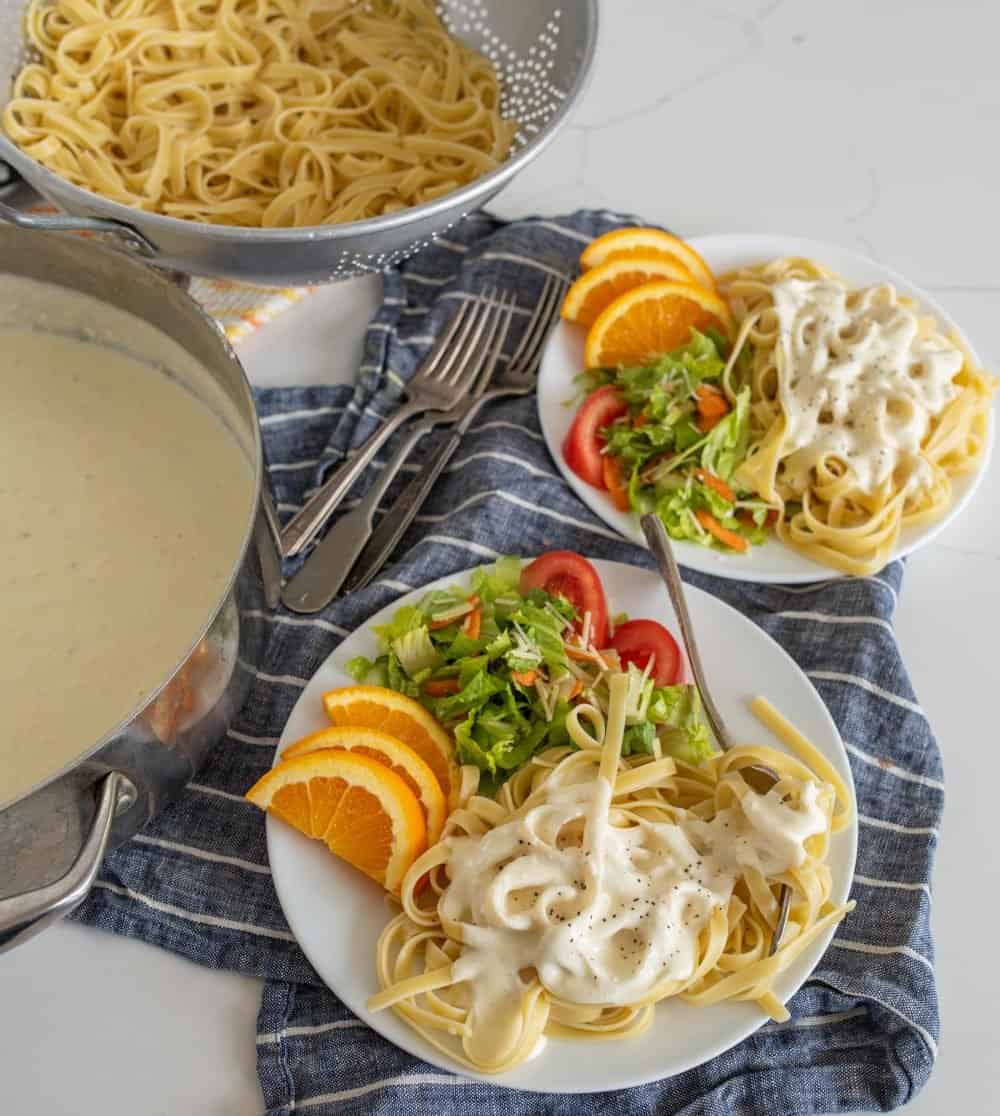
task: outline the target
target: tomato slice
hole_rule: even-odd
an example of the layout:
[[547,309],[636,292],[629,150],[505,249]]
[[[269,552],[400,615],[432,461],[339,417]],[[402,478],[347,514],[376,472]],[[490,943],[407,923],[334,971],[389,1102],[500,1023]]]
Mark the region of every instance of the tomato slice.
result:
[[641,670],[645,670],[650,658],[656,656],[651,676],[657,685],[673,685],[681,680],[683,672],[682,657],[678,645],[668,630],[658,623],[647,619],[627,621],[616,629],[610,645],[618,654],[623,667],[631,663]]
[[583,403],[574,420],[563,446],[563,457],[572,470],[586,482],[599,489],[604,489],[602,443],[599,432],[628,411],[628,405],[617,389],[609,384],[592,393]]
[[593,565],[583,556],[569,550],[558,550],[545,553],[525,567],[521,574],[520,587],[522,594],[536,588],[542,589],[551,595],[565,597],[576,609],[581,623],[586,612],[590,613],[590,642],[597,648],[603,648],[607,637],[608,617],[606,597],[599,575]]

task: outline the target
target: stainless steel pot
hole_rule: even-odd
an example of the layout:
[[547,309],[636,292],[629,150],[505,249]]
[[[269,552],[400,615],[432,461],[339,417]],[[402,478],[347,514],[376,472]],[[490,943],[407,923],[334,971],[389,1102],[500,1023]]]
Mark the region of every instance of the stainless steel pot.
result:
[[[230,580],[204,628],[191,632],[190,650],[142,708],[29,793],[0,809],[0,951],[20,942],[77,905],[89,890],[103,855],[135,834],[191,779],[209,750],[224,734],[246,698],[263,650],[266,625],[245,621],[246,611],[274,608],[280,588],[280,552],[253,398],[242,367],[218,327],[176,283],[120,253],[88,240],[0,227],[0,273],[42,281],[90,295],[149,324],[149,352],[136,354],[165,365],[223,419],[254,467],[256,494]],[[181,373],[180,365],[200,370],[200,380]]]
[[[65,211],[60,227],[129,233],[130,244],[157,265],[190,274],[225,277],[268,285],[314,284],[387,268],[442,235],[468,213],[483,206],[548,146],[583,93],[596,50],[598,0],[440,0],[439,9],[451,32],[490,58],[502,79],[502,111],[519,124],[511,155],[498,168],[460,189],[428,203],[370,220],[295,229],[236,228],[205,224],[143,212],[109,200],[75,186],[38,163],[0,134],[0,158],[11,164],[30,185]],[[0,104],[5,102],[10,83],[29,55],[19,34],[26,0],[0,0],[0,16],[6,33],[0,36]],[[23,222],[28,219],[0,203],[0,221]]]

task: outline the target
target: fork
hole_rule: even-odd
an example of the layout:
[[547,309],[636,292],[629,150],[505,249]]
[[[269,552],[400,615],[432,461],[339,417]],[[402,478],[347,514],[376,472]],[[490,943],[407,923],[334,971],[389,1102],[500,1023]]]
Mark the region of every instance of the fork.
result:
[[[713,698],[701,660],[679,570],[667,532],[659,516],[653,512],[642,516],[640,521],[646,540],[667,590],[679,624],[684,645],[697,689],[701,696],[707,718],[722,750],[729,751],[734,745],[732,737]],[[783,882],[779,891],[779,907],[767,956],[773,956],[778,950],[788,920],[791,898],[791,888]],[[762,765],[753,765],[743,769],[742,773],[753,790],[763,795],[780,781],[774,770]]]
[[[310,615],[325,608],[339,591],[371,533],[374,514],[378,504],[416,443],[436,425],[454,421],[462,414],[462,405],[455,413],[435,411],[427,413],[404,438],[403,443],[381,471],[357,506],[340,518],[308,557],[302,567],[286,584],[281,595],[282,603],[292,611]],[[504,312],[494,323],[472,363],[476,370],[476,381],[469,396],[472,401],[481,396],[491,380],[502,352],[516,303],[516,297],[504,295],[499,300]]]
[[545,283],[533,313],[525,327],[518,347],[509,359],[507,368],[495,387],[463,403],[451,434],[438,448],[385,514],[361,553],[344,586],[345,593],[364,588],[381,569],[426,500],[432,488],[454,454],[467,430],[483,406],[497,398],[526,395],[533,390],[544,343],[556,318],[569,280],[550,276]]
[[400,426],[414,416],[433,410],[448,411],[455,407],[468,393],[476,379],[479,368],[474,358],[479,352],[484,337],[503,311],[496,288],[490,288],[483,296],[463,302],[438,341],[406,386],[406,402],[374,432],[361,448],[341,465],[295,514],[280,533],[284,557],[296,556],[319,534],[333,512],[382,446]]

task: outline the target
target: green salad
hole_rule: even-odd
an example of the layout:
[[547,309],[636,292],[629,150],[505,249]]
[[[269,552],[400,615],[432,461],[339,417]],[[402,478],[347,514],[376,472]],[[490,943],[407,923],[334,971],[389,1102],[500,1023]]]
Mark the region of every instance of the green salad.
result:
[[746,457],[750,442],[750,386],[731,394],[722,383],[728,344],[719,334],[692,331],[691,340],[682,347],[640,365],[587,371],[580,377],[587,395],[566,441],[565,455],[570,467],[591,484],[608,490],[613,501],[623,510],[657,513],[673,538],[741,551],[762,542],[774,517],[769,504],[740,487],[734,476]]
[[381,652],[374,661],[359,656],[346,665],[354,680],[382,684],[418,700],[454,735],[459,763],[475,764],[495,786],[539,750],[552,746],[571,746],[565,723],[573,703],[585,701],[607,712],[608,675],[623,670],[629,677],[629,716],[623,751],[627,754],[670,755],[696,765],[714,752],[696,688],[687,684],[660,686],[633,662],[623,663],[614,650],[598,648],[586,640],[587,623],[567,597],[535,588],[522,592],[522,561],[516,558],[502,558],[493,566],[473,571],[471,589],[460,586],[430,592],[417,604],[400,607],[389,623],[375,627]]

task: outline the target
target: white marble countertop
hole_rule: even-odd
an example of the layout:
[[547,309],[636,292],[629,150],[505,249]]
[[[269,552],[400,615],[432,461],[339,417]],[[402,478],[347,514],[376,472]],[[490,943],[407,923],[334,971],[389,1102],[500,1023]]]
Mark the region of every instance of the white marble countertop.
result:
[[[734,231],[787,232],[836,241],[869,254],[937,294],[968,332],[988,366],[1000,369],[997,191],[1000,161],[994,126],[1000,115],[1000,81],[994,59],[1000,9],[981,0],[838,0],[681,2],[677,0],[605,0],[599,63],[584,103],[562,136],[493,205],[504,216],[608,206],[668,224],[683,234]],[[260,989],[252,979],[206,971],[155,948],[72,925],[59,925],[0,960],[0,1106],[5,1116],[137,1116],[249,1116],[262,1110],[254,1063],[254,1021]],[[944,755],[949,791],[933,896],[943,1030],[939,1061],[928,1087],[906,1110],[910,1116],[987,1112],[1000,1089],[1000,1061],[994,1053],[994,1004],[1000,989],[995,965],[969,962],[995,956],[994,920],[984,917],[1000,892],[1000,864],[992,853],[1000,752],[996,745],[997,631],[1000,620],[1000,533],[994,479],[942,539],[910,560],[896,622],[903,653]],[[322,290],[243,345],[242,356],[255,383],[346,382],[358,363],[362,323],[377,301],[378,280],[364,279]]]

